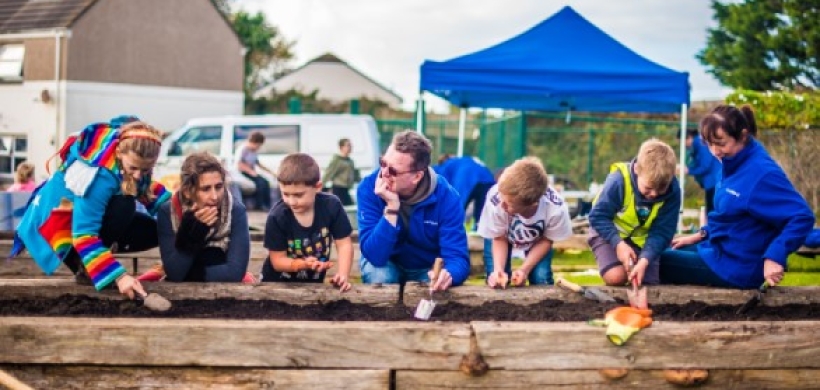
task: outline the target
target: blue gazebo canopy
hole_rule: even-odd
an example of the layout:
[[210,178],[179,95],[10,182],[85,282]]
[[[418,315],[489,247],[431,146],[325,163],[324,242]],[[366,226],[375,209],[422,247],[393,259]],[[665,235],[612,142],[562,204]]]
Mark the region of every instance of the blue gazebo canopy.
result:
[[624,46],[567,6],[552,16],[525,32],[497,45],[443,62],[425,61],[421,68],[421,90],[432,93],[459,107],[497,108],[528,111],[652,112],[679,112],[683,104],[689,104],[688,73],[671,70],[648,60]]

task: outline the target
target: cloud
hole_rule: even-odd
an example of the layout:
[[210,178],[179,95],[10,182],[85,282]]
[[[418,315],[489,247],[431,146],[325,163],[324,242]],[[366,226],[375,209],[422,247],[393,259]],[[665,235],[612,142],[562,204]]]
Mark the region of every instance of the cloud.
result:
[[[271,23],[279,28],[287,39],[295,40],[296,66],[327,52],[332,52],[351,65],[401,95],[410,109],[418,95],[419,67],[425,59],[446,60],[494,45],[520,34],[561,9],[565,5],[569,5],[594,24],[628,47],[654,62],[676,70],[689,72],[693,100],[713,99],[723,97],[728,90],[720,86],[694,57],[705,46],[707,29],[714,25],[709,0],[640,0],[618,1],[581,0],[569,1],[543,0],[403,0],[383,1],[361,0],[236,0],[235,7],[252,12],[264,12]],[[447,105],[435,98],[429,105],[441,112]]]

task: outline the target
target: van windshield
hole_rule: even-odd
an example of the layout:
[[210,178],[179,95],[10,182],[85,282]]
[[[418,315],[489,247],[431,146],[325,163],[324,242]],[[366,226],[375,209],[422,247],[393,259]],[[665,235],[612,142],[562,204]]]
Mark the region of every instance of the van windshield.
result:
[[266,154],[287,154],[299,152],[300,148],[299,125],[238,125],[234,127],[234,139],[233,146],[235,151],[244,144],[250,133],[257,131],[263,134],[266,140],[262,145],[257,153],[261,155]]

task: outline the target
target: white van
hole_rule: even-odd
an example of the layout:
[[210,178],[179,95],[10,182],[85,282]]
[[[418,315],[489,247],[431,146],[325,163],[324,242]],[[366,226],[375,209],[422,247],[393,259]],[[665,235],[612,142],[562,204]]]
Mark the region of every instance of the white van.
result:
[[[260,131],[266,138],[258,152],[260,163],[275,172],[281,160],[289,153],[302,152],[312,156],[324,172],[334,154],[338,153],[338,141],[343,138],[350,139],[353,147],[351,157],[363,178],[378,166],[380,153],[379,146],[379,134],[374,119],[368,115],[334,114],[307,114],[284,115],[230,116],[191,119],[181,128],[175,131],[164,140],[154,174],[159,180],[173,189],[177,183],[181,165],[186,156],[193,152],[207,151],[221,158],[231,176],[232,181],[239,184],[243,194],[252,194],[255,185],[237,170],[238,151],[252,131]],[[273,177],[267,177],[273,186],[277,185]]]

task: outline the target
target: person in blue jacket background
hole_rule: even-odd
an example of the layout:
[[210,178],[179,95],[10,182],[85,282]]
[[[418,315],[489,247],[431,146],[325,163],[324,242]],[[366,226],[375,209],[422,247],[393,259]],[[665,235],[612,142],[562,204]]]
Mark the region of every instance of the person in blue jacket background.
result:
[[362,256],[360,263],[363,283],[402,283],[408,281],[429,281],[431,269],[436,257],[443,258],[444,266],[439,278],[431,285],[432,289],[441,291],[463,283],[469,275],[470,266],[466,234],[463,223],[464,212],[459,195],[447,181],[430,167],[431,143],[423,135],[408,130],[395,135],[380,163],[380,167],[364,179],[357,189],[359,239]]
[[495,178],[491,170],[484,165],[480,160],[473,156],[454,157],[448,154],[444,154],[439,160],[439,164],[434,167],[435,171],[446,179],[460,195],[463,207],[466,210],[471,201],[473,204],[473,213],[474,227],[477,227],[482,213],[488,192],[496,182]]
[[691,130],[687,132],[686,143],[687,149],[686,170],[687,174],[692,175],[698,184],[702,187],[705,192],[705,206],[707,213],[714,209],[714,199],[715,187],[720,180],[721,172],[721,163],[709,150],[708,146],[704,143],[699,135],[697,130]]
[[135,211],[139,201],[152,216],[171,195],[163,186],[151,180],[151,174],[160,151],[161,137],[159,130],[130,116],[122,116],[105,123],[94,123],[69,138],[59,152],[61,163],[56,173],[34,192],[17,231],[12,256],[18,254],[24,247],[44,272],[51,275],[62,262],[73,271],[80,284],[92,284],[98,291],[114,283],[121,293],[133,299],[135,292],[145,296],[144,289],[113,256],[113,252],[134,252],[156,247],[158,243],[156,223],[152,217]]
[[715,208],[708,216],[708,222],[698,234],[672,240],[672,249],[661,254],[660,275],[662,283],[706,285],[735,288],[758,288],[765,280],[771,287],[780,283],[786,269],[788,256],[802,245],[813,228],[815,218],[805,199],[795,189],[783,170],[755,138],[757,129],[753,112],[750,106],[737,107],[730,105],[720,105],[700,121],[700,135],[707,143],[712,154],[722,161],[722,179],[715,192]]

